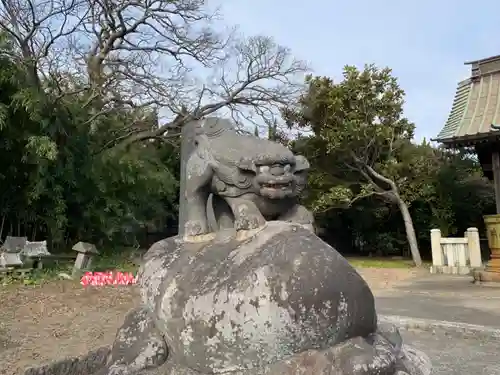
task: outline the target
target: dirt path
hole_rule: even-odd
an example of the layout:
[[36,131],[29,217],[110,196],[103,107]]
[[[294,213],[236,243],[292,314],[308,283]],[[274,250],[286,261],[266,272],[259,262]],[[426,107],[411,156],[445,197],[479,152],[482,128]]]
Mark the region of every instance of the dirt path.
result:
[[409,282],[414,279],[430,273],[426,270],[422,269],[418,270],[414,269],[396,268],[392,269],[365,268],[356,270],[363,277],[370,287],[375,292],[385,290],[390,290],[402,284]]
[[[22,374],[26,367],[39,365],[66,357],[77,356],[104,345],[112,343],[117,329],[121,324],[126,313],[138,303],[136,288],[131,286],[90,288],[84,289],[81,285],[67,281],[58,281],[38,287],[5,287],[0,290],[0,375]],[[387,289],[416,276],[415,271],[404,269],[361,269],[360,273],[374,290]]]
[[117,329],[127,311],[133,307],[137,301],[135,287],[82,288],[79,284],[67,281],[60,281],[37,287],[9,287],[0,289],[0,374],[12,375],[22,373],[25,368],[69,356],[80,355],[90,350],[112,342]]

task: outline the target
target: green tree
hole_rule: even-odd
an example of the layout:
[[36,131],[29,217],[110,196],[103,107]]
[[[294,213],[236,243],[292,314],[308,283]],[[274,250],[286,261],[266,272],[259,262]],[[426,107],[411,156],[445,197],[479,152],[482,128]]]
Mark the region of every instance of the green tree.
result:
[[494,190],[492,184],[484,176],[479,162],[466,151],[454,152],[443,149],[435,149],[435,153],[439,155],[439,166],[436,170],[423,194],[415,205],[417,211],[415,216],[419,222],[419,226],[425,225],[430,228],[437,228],[441,230],[443,236],[461,236],[468,227],[484,228],[482,216],[486,213],[495,211]]
[[[129,110],[118,111],[101,116],[90,128],[88,121],[94,113],[83,105],[87,99],[86,93],[75,95],[72,101],[59,96],[59,91],[52,89],[55,84],[49,77],[40,81],[39,86],[30,81],[23,65],[15,64],[10,53],[1,53],[0,58],[0,177],[2,184],[0,191],[1,212],[0,237],[6,234],[48,239],[52,249],[65,246],[76,240],[83,240],[103,242],[134,241],[129,237],[158,217],[172,221],[177,212],[178,150],[175,144],[152,142],[131,145],[126,149],[109,149],[108,144],[131,118]],[[154,113],[143,109],[140,115],[144,127],[153,127],[157,118]],[[66,85],[76,87],[78,81],[67,79]],[[0,51],[7,52],[11,45],[5,42]],[[140,118],[137,113],[132,118]]]
[[409,188],[401,189],[400,185],[416,186],[408,183],[402,172],[426,169],[428,161],[425,157],[414,159],[408,159],[407,152],[414,134],[414,125],[403,116],[404,92],[399,86],[396,78],[392,76],[390,69],[379,69],[370,64],[362,70],[349,66],[345,67],[342,81],[336,83],[330,78],[309,76],[306,81],[309,90],[301,98],[295,109],[286,108],[282,113],[288,124],[311,129],[313,136],[296,142],[296,146],[308,156],[313,165],[312,184],[320,187],[317,194],[312,197],[311,205],[316,212],[337,206],[338,202],[350,205],[362,198],[376,197],[397,206],[402,215],[409,247],[415,264],[420,267],[422,263],[409,206],[419,193]]

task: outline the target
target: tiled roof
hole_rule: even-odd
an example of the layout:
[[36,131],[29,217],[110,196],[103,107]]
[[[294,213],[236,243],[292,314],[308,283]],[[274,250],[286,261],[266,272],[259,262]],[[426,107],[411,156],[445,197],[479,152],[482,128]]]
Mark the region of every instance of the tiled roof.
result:
[[465,65],[470,65],[478,63],[485,63],[499,60],[500,59],[500,55],[496,55],[490,57],[477,60],[476,60],[465,62]]
[[453,138],[456,134],[459,129],[465,113],[466,113],[472,84],[469,78],[468,80],[463,81],[458,84],[452,109],[446,122],[444,127],[438,135],[436,140],[442,139]]
[[500,56],[472,62],[472,77],[459,83],[456,92],[451,112],[445,125],[438,135],[434,140],[443,143],[458,143],[500,136],[500,132],[492,129],[491,124],[500,125],[500,71],[498,67]]

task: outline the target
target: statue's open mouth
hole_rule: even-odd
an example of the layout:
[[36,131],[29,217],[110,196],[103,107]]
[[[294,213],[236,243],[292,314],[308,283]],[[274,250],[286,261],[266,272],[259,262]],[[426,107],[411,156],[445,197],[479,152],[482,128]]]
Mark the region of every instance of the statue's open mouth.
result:
[[292,188],[292,183],[290,182],[286,183],[265,183],[261,184],[261,186],[262,188],[278,190],[288,190]]

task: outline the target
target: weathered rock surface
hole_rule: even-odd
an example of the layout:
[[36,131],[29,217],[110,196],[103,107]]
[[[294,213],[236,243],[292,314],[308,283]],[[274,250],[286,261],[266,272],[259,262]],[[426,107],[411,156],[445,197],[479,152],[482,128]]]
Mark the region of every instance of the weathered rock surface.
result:
[[[358,337],[322,351],[314,350],[308,350],[266,366],[243,371],[230,372],[231,375],[372,375],[431,375],[431,364],[427,356],[418,350],[403,347],[401,351],[397,351],[382,337],[375,335],[368,340]],[[162,368],[139,374],[142,375],[202,375],[201,373],[179,365],[173,362],[167,362]]]
[[154,312],[173,359],[177,363],[203,373],[223,372],[259,368],[306,350],[323,350],[357,336],[365,337],[374,332],[377,325],[373,294],[365,282],[341,255],[310,231],[298,225],[282,222],[268,222],[266,227],[254,237],[242,242],[231,240],[224,242],[214,241],[207,243],[186,243],[174,237],[156,243],[145,256],[145,262],[140,272],[140,281],[143,303]]
[[412,348],[406,348],[396,327],[388,324],[378,324],[373,295],[365,282],[343,257],[309,230],[300,225],[280,221],[267,223],[261,231],[245,239],[223,236],[204,243],[185,242],[176,237],[165,239],[153,245],[146,255],[139,276],[142,304],[127,315],[111,349],[92,353],[81,359],[69,359],[41,368],[28,370],[30,375],[201,375],[214,374],[247,375],[430,375],[431,363],[426,355]]

